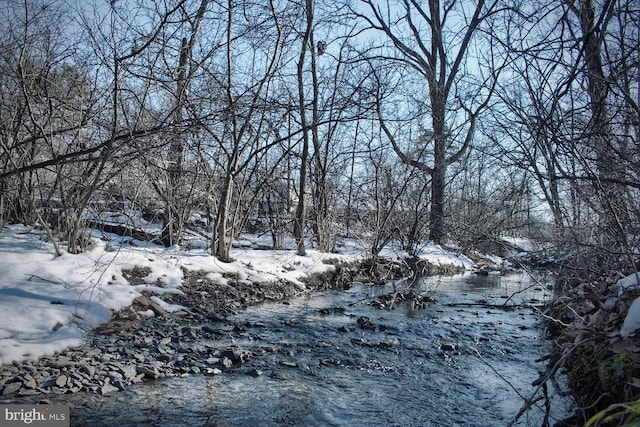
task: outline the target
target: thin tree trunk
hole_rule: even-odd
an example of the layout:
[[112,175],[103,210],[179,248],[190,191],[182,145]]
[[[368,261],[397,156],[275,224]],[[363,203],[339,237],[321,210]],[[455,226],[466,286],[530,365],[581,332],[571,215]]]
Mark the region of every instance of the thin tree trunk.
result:
[[214,247],[214,253],[222,262],[231,262],[232,260],[230,256],[231,239],[227,234],[227,226],[229,219],[233,190],[233,177],[231,173],[227,173],[221,195],[214,230],[214,239],[213,243]]
[[444,94],[438,84],[434,84],[431,91],[432,115],[432,120],[434,136],[434,161],[431,176],[432,180],[431,185],[430,233],[428,238],[437,244],[441,244],[446,235],[444,211],[445,201],[446,167],[447,169],[446,154],[446,139],[444,122],[445,118],[445,103]]
[[310,137],[309,136],[309,129],[306,116],[306,108],[303,70],[304,72],[304,63],[307,49],[314,49],[310,44],[313,20],[313,4],[312,0],[306,0],[306,10],[307,24],[302,43],[297,69],[298,85],[299,105],[301,117],[301,123],[303,130],[303,147],[301,155],[300,180],[299,185],[298,204],[296,210],[294,225],[294,236],[296,240],[297,251],[298,255],[302,256],[306,255],[304,233],[306,221],[307,203],[306,192],[307,170],[307,165],[309,154]]
[[[167,204],[165,210],[164,226],[161,235],[161,242],[168,247],[178,243],[181,234],[182,222],[180,211],[181,199],[182,165],[184,153],[184,145],[180,131],[175,131],[172,137],[169,149],[168,186]],[[177,96],[174,114],[174,121],[176,126],[179,127],[183,120],[182,111],[184,101],[186,85],[186,75],[187,63],[189,55],[189,45],[187,38],[183,38],[178,68],[177,87]]]

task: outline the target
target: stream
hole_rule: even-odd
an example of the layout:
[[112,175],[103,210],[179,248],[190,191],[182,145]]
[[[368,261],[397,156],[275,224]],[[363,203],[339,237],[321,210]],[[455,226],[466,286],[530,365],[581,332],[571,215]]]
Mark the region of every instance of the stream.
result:
[[[142,383],[105,396],[82,394],[60,396],[60,400],[71,405],[72,425],[169,426],[505,426],[512,420],[534,388],[532,384],[544,366],[534,361],[545,354],[546,343],[531,303],[539,303],[551,295],[546,282],[535,282],[525,274],[483,276],[467,274],[449,277],[430,277],[423,280],[418,291],[437,298],[436,302],[416,311],[400,304],[387,311],[369,305],[377,296],[391,292],[391,285],[374,287],[358,284],[346,291],[330,290],[302,296],[286,302],[268,303],[253,307],[229,319],[224,336],[207,344],[219,349],[234,348],[247,359],[221,375],[194,375]],[[534,407],[514,425],[541,425],[544,414],[542,407]],[[552,401],[552,417],[561,418],[567,414],[566,403],[556,396]],[[505,304],[518,306],[506,310],[497,306]]]

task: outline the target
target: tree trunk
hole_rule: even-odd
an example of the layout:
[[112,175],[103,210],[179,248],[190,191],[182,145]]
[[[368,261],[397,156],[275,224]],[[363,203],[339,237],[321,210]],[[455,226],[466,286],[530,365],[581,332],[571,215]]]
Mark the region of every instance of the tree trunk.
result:
[[[179,129],[183,121],[182,111],[186,95],[188,61],[191,55],[191,44],[185,36],[181,43],[176,89],[177,91],[174,109],[174,123],[179,130],[173,132],[169,149],[168,168],[168,184],[164,220],[164,226],[161,233],[161,242],[168,247],[179,243],[183,226],[183,204],[181,187],[183,174],[184,140]],[[207,0],[203,0],[199,14],[201,20]],[[192,37],[195,37],[196,28]]]
[[597,173],[599,178],[597,191],[600,197],[601,213],[601,223],[605,232],[613,238],[614,243],[622,244],[626,238],[624,229],[627,222],[627,207],[624,194],[625,190],[623,186],[611,182],[623,178],[617,170],[618,164],[616,157],[617,148],[608,121],[607,101],[608,85],[604,74],[601,53],[601,42],[597,32],[601,30],[595,27],[595,10],[592,0],[580,0],[579,16],[581,25],[583,40],[584,61],[586,66],[588,83],[587,88],[590,99],[591,117],[591,144],[596,156]]
[[229,219],[233,190],[233,175],[229,171],[225,178],[225,183],[221,195],[213,233],[212,244],[212,253],[223,262],[231,262],[230,251],[232,241],[232,237],[228,236],[227,230],[227,226]]
[[306,117],[306,108],[303,73],[305,57],[307,49],[314,49],[310,44],[313,20],[313,5],[312,0],[306,0],[306,11],[307,24],[302,43],[301,50],[297,66],[299,106],[301,117],[301,123],[303,130],[303,147],[301,157],[300,178],[298,200],[294,224],[294,236],[296,240],[297,250],[298,255],[302,256],[306,255],[304,233],[306,221],[307,203],[306,195],[307,165],[309,154],[310,137],[309,136],[309,129]]
[[446,154],[446,149],[447,137],[444,124],[445,116],[445,105],[444,92],[437,83],[433,83],[431,91],[432,117],[432,121],[434,136],[434,161],[431,176],[432,180],[431,187],[430,231],[428,238],[437,244],[442,243],[446,236],[446,226],[444,209],[445,203],[446,167],[447,169]]

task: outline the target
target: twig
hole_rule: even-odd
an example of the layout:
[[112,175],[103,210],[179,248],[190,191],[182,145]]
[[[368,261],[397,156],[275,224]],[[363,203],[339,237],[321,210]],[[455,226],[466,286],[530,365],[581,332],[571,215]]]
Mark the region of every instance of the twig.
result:
[[551,368],[546,371],[544,375],[534,382],[535,388],[528,398],[524,399],[524,404],[516,415],[507,425],[507,427],[512,427],[532,405],[541,399],[534,400],[535,396],[545,387],[548,380],[553,377],[555,373],[562,365],[565,359],[569,357],[577,347],[590,340],[586,339],[575,344],[559,358],[555,362]]
[[48,279],[42,277],[35,274],[29,274],[29,279],[28,277],[27,281],[30,281],[35,278],[42,281],[54,284],[60,284],[62,283],[58,282]]
[[512,388],[515,393],[521,398],[526,401],[527,400],[511,382],[504,377],[498,370],[485,360],[479,350],[474,345],[473,349],[474,353],[479,357],[482,362],[486,365],[501,379],[508,385]]
[[[502,305],[506,306],[509,301],[516,295],[527,291],[532,288],[536,286],[537,286],[541,285],[535,281],[533,284],[523,289],[514,292],[506,299]],[[529,276],[533,279],[532,275],[530,273]]]

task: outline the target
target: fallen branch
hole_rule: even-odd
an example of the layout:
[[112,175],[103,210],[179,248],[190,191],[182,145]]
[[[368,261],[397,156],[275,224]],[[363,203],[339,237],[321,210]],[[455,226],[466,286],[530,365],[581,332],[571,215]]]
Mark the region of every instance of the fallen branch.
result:
[[536,398],[536,396],[542,389],[546,397],[546,384],[555,374],[564,363],[564,362],[577,348],[589,339],[586,339],[575,344],[563,353],[561,357],[554,358],[552,363],[549,364],[546,370],[537,380],[532,383],[535,387],[532,393],[526,398],[524,398],[524,404],[516,415],[507,425],[507,427],[513,426],[524,414],[528,410],[538,401],[542,398]]
[[442,305],[449,307],[465,306],[467,307],[478,306],[488,308],[492,308],[506,310],[511,310],[517,308],[534,308],[538,309],[545,306],[542,303],[538,304],[528,303],[530,304],[513,304],[509,305],[501,304],[496,304],[477,302],[474,303],[468,302],[469,303],[462,302],[458,303],[447,303]]

